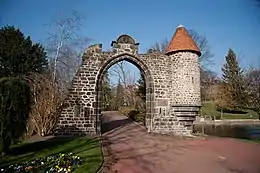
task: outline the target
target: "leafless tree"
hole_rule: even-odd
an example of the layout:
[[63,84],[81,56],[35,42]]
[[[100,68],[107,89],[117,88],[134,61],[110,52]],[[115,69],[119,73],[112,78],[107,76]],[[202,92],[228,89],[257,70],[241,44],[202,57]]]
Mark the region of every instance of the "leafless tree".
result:
[[135,74],[133,74],[130,70],[126,69],[126,61],[122,61],[117,63],[112,67],[111,66],[110,72],[110,76],[114,76],[118,78],[123,87],[123,97],[126,104],[129,105],[134,106],[135,104],[135,99],[136,95],[134,90],[136,89],[136,83],[135,85],[136,78]]
[[166,37],[165,39],[159,42],[157,42],[151,46],[148,50],[148,52],[158,52],[165,53],[167,48],[169,44],[169,41]]
[[[214,64],[213,63],[212,59],[213,55],[211,52],[211,49],[208,41],[206,37],[202,35],[201,35],[196,31],[192,29],[190,30],[188,30],[188,32],[197,45],[201,52],[202,53],[199,59],[199,60],[201,67],[201,68],[206,69],[206,66],[210,65]],[[148,51],[149,52],[154,52],[152,51],[158,52],[165,53],[166,50],[170,42],[167,38],[160,42],[156,42],[156,43],[152,45]]]
[[27,77],[27,78],[30,84],[32,96],[32,104],[29,117],[29,130],[32,134],[34,132],[41,136],[45,136],[46,135],[51,134],[52,131],[58,120],[59,115],[63,107],[64,94],[62,93],[57,84],[53,82],[51,76],[47,74],[32,74]]
[[211,49],[211,48],[207,39],[205,36],[201,35],[196,31],[192,29],[188,31],[190,35],[197,45],[201,52],[201,57],[200,55],[199,60],[201,67],[201,68],[205,69],[207,65],[212,65],[213,63],[212,59],[214,55],[212,54]]
[[[83,17],[78,14],[77,11],[73,11],[67,16],[58,17],[50,26],[54,28],[54,32],[49,34],[47,49],[48,54],[51,59],[50,61],[50,65],[52,68],[52,76],[53,82],[57,80],[65,89],[68,87],[76,72],[81,62],[81,58],[84,51],[89,41],[88,37],[80,35],[80,33],[82,26]],[[56,77],[59,76],[59,78]]]
[[250,67],[246,73],[245,78],[245,87],[247,99],[246,104],[246,108],[251,109],[257,112],[260,119],[260,69]]
[[214,100],[213,95],[212,96],[214,85],[216,84],[221,80],[218,78],[216,73],[210,70],[205,70],[201,69],[201,97],[202,101],[210,101]]

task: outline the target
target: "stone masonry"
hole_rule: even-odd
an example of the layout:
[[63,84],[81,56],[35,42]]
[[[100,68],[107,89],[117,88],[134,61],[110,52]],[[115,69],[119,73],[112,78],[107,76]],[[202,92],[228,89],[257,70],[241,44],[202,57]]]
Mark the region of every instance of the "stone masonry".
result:
[[188,135],[191,133],[193,123],[201,105],[200,96],[200,75],[198,59],[200,52],[196,45],[189,35],[187,31],[183,26],[179,26],[176,31],[168,48],[165,54],[150,51],[148,54],[139,54],[138,49],[139,43],[136,43],[134,39],[127,35],[121,35],[117,40],[112,42],[112,52],[106,52],[102,51],[102,45],[98,44],[90,46],[86,49],[82,59],[82,64],[77,73],[73,81],[72,87],[69,95],[65,102],[65,107],[62,112],[55,130],[55,135],[95,135],[100,133],[100,123],[101,109],[100,96],[102,91],[101,87],[101,80],[105,72],[115,63],[125,60],[132,63],[144,73],[146,85],[146,127],[148,132],[165,134]]

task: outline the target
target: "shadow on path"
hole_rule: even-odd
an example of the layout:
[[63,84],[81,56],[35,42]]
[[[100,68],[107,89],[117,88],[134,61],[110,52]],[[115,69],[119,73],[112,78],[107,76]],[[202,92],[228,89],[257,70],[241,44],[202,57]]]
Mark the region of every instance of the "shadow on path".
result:
[[110,120],[106,122],[103,119],[102,123],[103,122],[101,125],[101,133],[103,134],[115,129],[119,127],[123,126],[132,122],[130,119],[126,118],[127,119],[114,120]]

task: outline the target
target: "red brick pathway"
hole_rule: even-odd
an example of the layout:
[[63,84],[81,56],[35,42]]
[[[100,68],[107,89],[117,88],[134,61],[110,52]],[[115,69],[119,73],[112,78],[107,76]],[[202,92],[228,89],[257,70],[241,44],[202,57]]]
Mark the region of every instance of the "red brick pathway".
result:
[[211,138],[206,140],[182,139],[174,137],[148,134],[145,130],[130,121],[125,117],[120,115],[116,112],[106,112],[103,117],[105,123],[104,128],[106,131],[103,136],[108,141],[109,158],[112,159],[113,163],[110,167],[110,171],[105,172],[130,173],[260,173],[260,145],[229,138]]

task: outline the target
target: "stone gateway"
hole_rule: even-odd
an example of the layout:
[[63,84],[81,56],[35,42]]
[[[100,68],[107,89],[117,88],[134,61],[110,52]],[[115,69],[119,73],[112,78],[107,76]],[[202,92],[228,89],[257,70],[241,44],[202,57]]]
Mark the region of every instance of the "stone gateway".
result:
[[179,26],[176,31],[167,49],[165,54],[150,51],[146,54],[139,54],[138,49],[139,43],[136,43],[134,39],[127,35],[121,35],[117,40],[112,42],[112,52],[106,52],[102,51],[102,45],[98,44],[90,46],[86,49],[82,59],[82,64],[77,73],[73,81],[68,97],[65,101],[65,107],[60,115],[58,123],[55,129],[55,135],[95,135],[100,133],[101,99],[101,94],[102,90],[101,85],[102,78],[109,67],[118,62],[125,60],[135,65],[145,75],[146,89],[146,112],[145,123],[148,132],[165,134],[188,135],[192,132],[192,124],[198,114],[201,105],[200,88],[200,72],[198,59],[201,53],[197,46],[183,26]]

